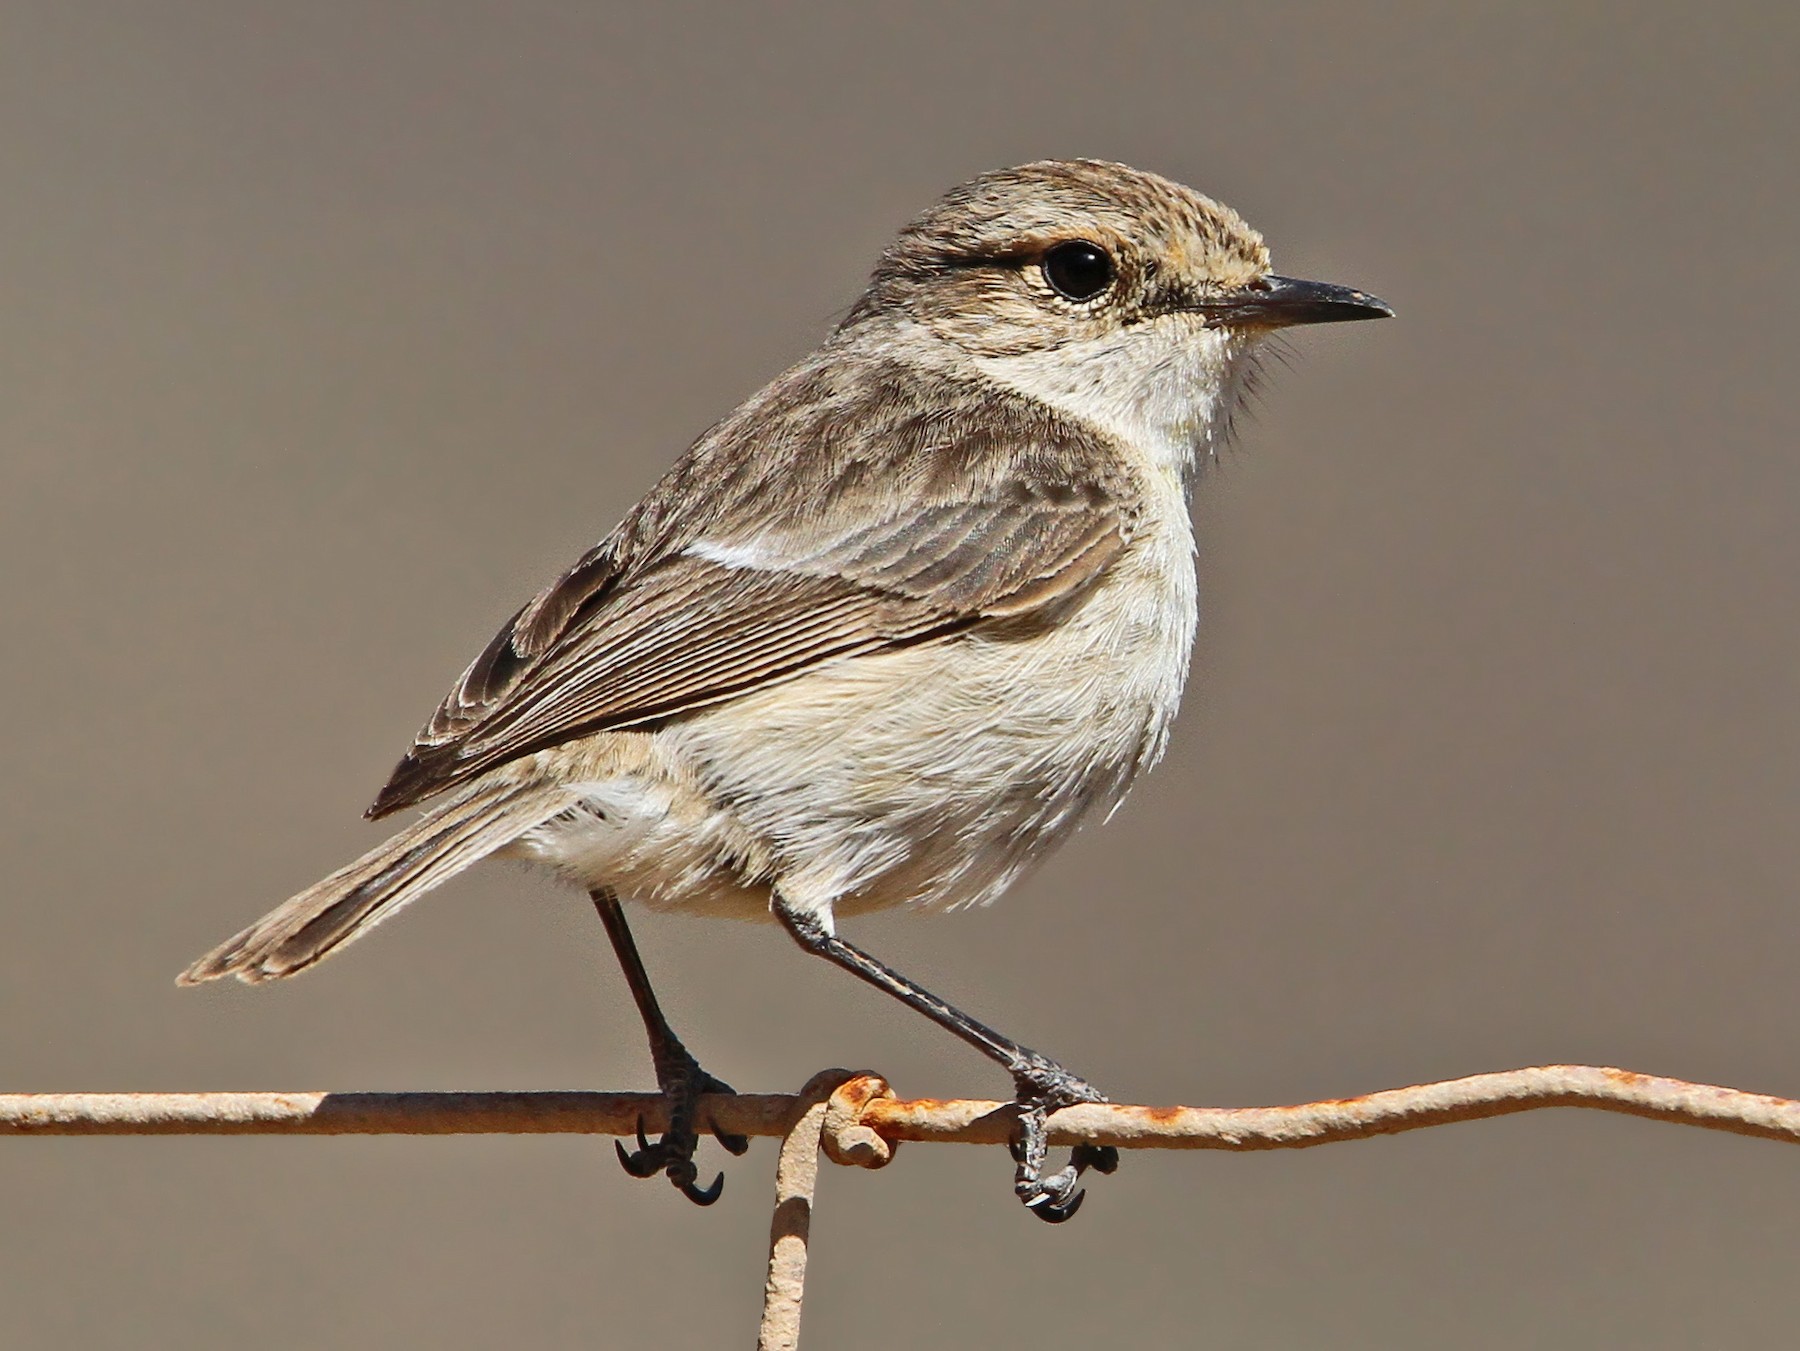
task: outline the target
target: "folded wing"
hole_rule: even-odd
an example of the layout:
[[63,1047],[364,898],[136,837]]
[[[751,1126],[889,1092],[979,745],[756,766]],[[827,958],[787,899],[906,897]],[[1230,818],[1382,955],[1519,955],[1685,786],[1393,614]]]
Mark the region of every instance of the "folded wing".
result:
[[[833,374],[802,367],[768,393],[704,437],[612,535],[513,617],[463,675],[400,764],[368,815],[384,816],[515,758],[595,731],[648,725],[783,680],[828,661],[1028,612],[1075,595],[1104,570],[1131,537],[1136,493],[1092,434],[1027,407],[1011,409],[990,390],[931,390],[932,413],[921,417],[902,391],[857,416],[819,417],[830,400],[802,383]],[[786,477],[778,493],[737,469],[748,459]],[[762,453],[732,455],[754,442]]]

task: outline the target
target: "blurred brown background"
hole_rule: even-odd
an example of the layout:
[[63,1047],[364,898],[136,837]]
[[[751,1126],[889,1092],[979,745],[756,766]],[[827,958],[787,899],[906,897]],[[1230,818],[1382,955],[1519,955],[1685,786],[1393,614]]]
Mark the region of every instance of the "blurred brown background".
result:
[[[447,683],[518,601],[607,529],[690,437],[819,338],[900,221],[973,172],[1046,154],[1118,157],[1217,194],[1267,232],[1282,271],[1365,286],[1398,307],[1392,323],[1303,333],[1234,456],[1200,490],[1207,623],[1173,755],[1110,827],[1089,832],[990,912],[863,921],[853,932],[900,967],[1131,1101],[1276,1103],[1550,1060],[1597,1061],[1800,1096],[1799,416],[1800,120],[1793,7],[1059,4],[678,8],[635,19],[586,4],[331,4],[5,4],[0,12],[0,591],[5,881],[0,1088],[35,1089],[648,1087],[641,1035],[587,902],[523,872],[479,871],[316,973],[277,989],[173,988],[189,958],[377,838],[357,815]],[[1120,1337],[1238,1348],[1783,1344],[1800,1316],[1800,1156],[1773,1144],[1564,1112],[1285,1156],[1135,1155],[1061,1231],[1021,1215],[1000,1153],[914,1146],[886,1173],[825,1178],[807,1322],[812,1347],[1089,1346]],[[746,1346],[758,1302],[772,1147],[735,1164],[713,1212],[621,1175],[604,1140],[0,1141],[0,1298],[9,1346]],[[790,1089],[827,1064],[879,1067],[906,1093],[995,1095],[1005,1084],[983,1061],[767,930],[642,920],[647,955],[697,1053],[740,1088]]]

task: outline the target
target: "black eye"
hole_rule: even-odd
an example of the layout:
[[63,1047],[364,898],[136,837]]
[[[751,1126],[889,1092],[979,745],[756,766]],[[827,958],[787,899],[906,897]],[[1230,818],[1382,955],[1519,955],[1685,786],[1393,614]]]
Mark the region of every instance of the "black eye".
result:
[[1115,275],[1114,262],[1105,250],[1087,241],[1073,241],[1057,245],[1046,252],[1042,264],[1043,273],[1050,286],[1060,295],[1071,301],[1088,301],[1101,294],[1111,285]]

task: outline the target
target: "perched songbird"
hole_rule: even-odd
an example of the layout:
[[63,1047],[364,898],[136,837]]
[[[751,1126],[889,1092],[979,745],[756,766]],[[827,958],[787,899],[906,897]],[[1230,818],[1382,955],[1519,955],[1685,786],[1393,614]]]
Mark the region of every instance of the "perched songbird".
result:
[[544,863],[592,895],[642,1012],[671,1123],[666,1134],[620,1157],[640,1177],[661,1171],[696,1202],[715,1198],[695,1184],[699,1095],[731,1091],[701,1068],[662,1017],[620,905],[778,920],[799,945],[886,991],[1005,1066],[1019,1102],[1016,1192],[1037,1216],[1055,1221],[1074,1213],[1080,1171],[1115,1166],[1113,1151],[1081,1146],[1068,1167],[1046,1173],[1046,1114],[1103,1095],[1055,1062],[971,1019],[838,935],[838,918],[892,905],[943,908],[989,902],[1084,820],[1109,813],[1162,753],[1184,684],[1198,616],[1189,493],[1198,466],[1220,446],[1267,335],[1283,326],[1389,316],[1389,307],[1360,291],[1273,275],[1262,238],[1229,209],[1173,182],[1111,162],[1040,162],[988,174],[954,190],[897,235],[855,306],[822,346],[707,431],[612,532],[514,616],[454,685],[367,814],[379,818],[434,798],[440,802],[367,855],[312,886],[196,962],[180,979],[264,981],[304,970],[461,870],[490,855]]

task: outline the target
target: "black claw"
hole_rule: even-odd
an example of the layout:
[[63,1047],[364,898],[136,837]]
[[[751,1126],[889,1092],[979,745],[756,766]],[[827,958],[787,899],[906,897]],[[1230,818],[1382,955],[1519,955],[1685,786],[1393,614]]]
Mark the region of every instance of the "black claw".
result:
[[636,1130],[636,1137],[638,1148],[635,1152],[628,1152],[623,1144],[615,1140],[615,1149],[621,1165],[628,1174],[641,1179],[651,1177],[663,1169],[667,1161],[667,1152],[661,1143],[654,1145],[648,1140],[644,1128],[643,1119],[640,1115]]
[[717,1143],[733,1156],[743,1156],[751,1146],[748,1136],[722,1132],[715,1122],[709,1122],[710,1131]]
[[679,1185],[679,1189],[684,1196],[696,1205],[704,1207],[710,1206],[718,1200],[722,1194],[725,1179],[722,1171],[715,1179],[714,1183],[704,1190],[697,1188],[691,1180]]
[[653,1156],[629,1153],[615,1140],[615,1149],[622,1167],[631,1176],[641,1179],[651,1177],[661,1170],[661,1161]]
[[663,1168],[663,1161],[658,1152],[653,1149],[648,1149],[634,1153],[628,1153],[622,1144],[615,1140],[615,1149],[621,1165],[626,1172],[632,1176],[641,1179],[653,1176]]
[[1033,1215],[1047,1223],[1060,1224],[1073,1217],[1079,1210],[1087,1193],[1083,1188],[1061,1202],[1047,1198],[1036,1205],[1027,1203],[1027,1207]]
[[1015,1193],[1036,1217],[1048,1223],[1063,1223],[1078,1212],[1086,1193],[1077,1186],[1079,1178],[1090,1169],[1103,1174],[1113,1173],[1119,1165],[1119,1152],[1111,1146],[1075,1145],[1068,1164],[1053,1174],[1044,1175],[1047,1147],[1047,1117],[1058,1108],[1084,1102],[1107,1101],[1090,1085],[1054,1063],[1033,1055],[1013,1068],[1019,1111],[1017,1131],[1008,1144],[1016,1164]]
[[[705,1189],[696,1186],[696,1170],[692,1161],[697,1139],[692,1123],[696,1098],[707,1093],[733,1093],[728,1085],[707,1075],[688,1057],[683,1064],[658,1064],[659,1080],[669,1109],[670,1127],[656,1142],[648,1139],[642,1115],[636,1125],[636,1151],[629,1150],[623,1142],[614,1141],[621,1166],[632,1176],[641,1179],[664,1173],[671,1185],[695,1205],[710,1206],[722,1196],[724,1177],[722,1173]],[[723,1132],[710,1119],[707,1126],[720,1145],[733,1155],[746,1154],[750,1142],[746,1136]]]

